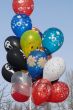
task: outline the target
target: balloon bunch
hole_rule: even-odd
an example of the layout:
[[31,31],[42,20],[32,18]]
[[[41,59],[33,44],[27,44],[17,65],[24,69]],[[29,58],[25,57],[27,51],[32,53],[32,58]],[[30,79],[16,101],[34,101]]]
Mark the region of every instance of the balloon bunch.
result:
[[52,102],[56,103],[64,101],[68,96],[69,94],[69,89],[68,85],[63,82],[58,81],[64,72],[66,67],[65,64],[64,60],[60,57],[52,57],[52,53],[53,53],[56,51],[63,45],[64,39],[63,33],[58,29],[56,28],[50,28],[48,29],[42,34],[39,29],[35,28],[32,27],[32,23],[30,18],[29,16],[32,12],[34,8],[34,4],[33,0],[13,0],[13,5],[12,3],[13,9],[16,14],[12,19],[11,23],[11,27],[13,31],[15,34],[15,36],[10,36],[7,38],[6,39],[4,43],[4,46],[7,52],[7,59],[8,63],[5,64],[2,69],[2,75],[5,80],[12,83],[11,95],[13,98],[15,100],[19,102],[24,102],[28,100],[30,96],[32,97],[32,101],[33,101],[35,105],[40,105],[44,103]]

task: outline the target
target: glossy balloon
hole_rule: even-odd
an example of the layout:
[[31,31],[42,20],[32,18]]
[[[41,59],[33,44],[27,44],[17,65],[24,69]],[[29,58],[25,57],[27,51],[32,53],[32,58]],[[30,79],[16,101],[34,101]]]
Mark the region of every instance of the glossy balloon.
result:
[[46,30],[43,35],[42,41],[42,45],[45,50],[45,51],[47,54],[51,54],[56,51],[63,45],[64,39],[64,35],[63,34],[59,29],[55,28],[50,28]]
[[13,75],[11,79],[11,83],[14,83],[12,84],[17,83],[24,83],[22,84],[27,83],[31,88],[31,81],[32,83],[31,77],[28,76],[28,74],[25,74],[20,71],[19,72],[15,72],[17,73]]
[[48,80],[44,79],[42,79],[38,80],[33,86],[32,93],[32,99],[35,105],[39,105],[43,103],[47,102],[51,94],[51,90],[52,86],[50,82]]
[[31,30],[26,32],[25,32],[22,36],[20,40],[21,47],[24,52],[26,56],[27,58],[30,53],[32,51],[36,49],[41,47],[41,39],[40,35],[35,31]]
[[19,102],[24,102],[28,100],[30,95],[30,89],[28,85],[27,86],[25,82],[25,84],[19,83],[14,84],[12,86],[12,90],[11,95],[13,98],[15,100]]
[[15,36],[10,36],[7,38],[6,39],[4,43],[4,46],[6,50],[7,51],[8,51],[14,48],[19,48],[20,50],[20,39],[19,39]]
[[59,103],[60,102],[64,102],[62,101],[66,100],[67,96],[68,98],[69,93],[69,89],[68,85],[62,82],[57,82],[52,85],[52,89],[51,94],[49,100],[50,98],[49,102]]
[[22,51],[23,50],[20,50],[16,48],[12,49],[7,53],[7,61],[14,67],[19,70],[27,70],[27,63],[26,58]]
[[34,3],[33,0],[13,0],[13,2],[12,6],[15,13],[20,14],[25,14],[29,16],[33,11],[34,7]]
[[11,82],[11,78],[15,72],[15,71],[12,66],[8,63],[7,63],[3,66],[2,71],[2,75],[5,80],[9,82]]
[[38,32],[36,33],[40,33],[39,34],[42,39],[43,34],[42,33],[38,28],[34,27],[33,26],[32,30]]
[[28,30],[31,30],[32,29],[32,25],[31,20],[27,15],[23,14],[19,14],[15,15],[12,19],[11,23],[11,27],[13,31],[18,38],[20,38],[23,33]]
[[13,86],[12,86],[15,91],[24,95],[29,96],[30,96],[31,88],[32,84],[32,80],[31,79],[28,75],[21,72],[18,72],[12,76],[11,81]]
[[47,61],[47,56],[44,51],[36,50],[34,51],[32,51],[29,56],[27,60],[27,65],[30,76],[31,74],[32,79],[34,79],[38,78],[43,74],[43,70],[44,66]]
[[12,97],[15,101],[20,102],[25,102],[29,100],[29,97],[20,93],[16,91],[13,91],[11,94]]
[[60,57],[53,57],[52,59],[48,60],[48,61],[45,65],[43,71],[43,78],[45,78],[51,81],[54,81],[60,78],[65,71],[66,68],[64,60]]

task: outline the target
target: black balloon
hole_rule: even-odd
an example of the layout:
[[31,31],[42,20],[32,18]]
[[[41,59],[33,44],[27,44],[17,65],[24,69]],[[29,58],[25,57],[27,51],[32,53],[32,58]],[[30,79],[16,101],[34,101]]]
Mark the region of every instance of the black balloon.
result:
[[27,63],[26,58],[22,51],[23,50],[21,50],[17,48],[13,48],[15,49],[11,49],[7,54],[7,60],[10,65],[14,67],[18,70],[27,70]]
[[3,66],[2,71],[2,75],[5,80],[9,82],[11,82],[11,78],[12,76],[15,72],[11,65],[8,63],[7,63]]
[[17,36],[10,36],[5,40],[4,45],[5,48],[7,52],[8,51],[14,48],[19,48],[20,50],[20,39],[18,38],[15,37]]

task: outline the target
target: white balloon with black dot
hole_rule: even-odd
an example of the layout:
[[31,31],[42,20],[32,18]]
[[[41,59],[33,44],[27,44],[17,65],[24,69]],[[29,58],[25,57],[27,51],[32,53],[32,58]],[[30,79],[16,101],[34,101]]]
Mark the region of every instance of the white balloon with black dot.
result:
[[64,58],[58,57],[53,57],[52,59],[48,60],[48,61],[45,65],[43,71],[43,78],[48,79],[50,81],[54,81],[60,78],[65,71],[66,67],[65,63],[63,59]]

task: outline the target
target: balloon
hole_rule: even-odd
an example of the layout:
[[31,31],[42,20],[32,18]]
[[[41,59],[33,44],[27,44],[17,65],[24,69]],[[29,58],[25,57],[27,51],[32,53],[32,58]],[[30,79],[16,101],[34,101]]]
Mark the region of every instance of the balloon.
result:
[[17,37],[18,38],[20,38],[23,33],[28,30],[31,30],[32,29],[32,25],[31,20],[27,15],[23,14],[16,14],[12,19],[11,23],[11,27],[13,31]]
[[50,82],[48,80],[44,79],[42,79],[38,80],[33,86],[32,91],[32,99],[35,105],[39,105],[43,103],[47,102],[51,94],[51,90],[52,86]]
[[22,52],[23,51],[16,48],[13,49],[11,49],[7,54],[7,61],[13,66],[19,70],[20,69],[21,70],[25,70],[26,69],[27,71],[27,65],[26,61],[27,63],[25,56]]
[[15,13],[20,14],[25,14],[29,16],[33,11],[34,7],[34,3],[33,0],[13,0],[13,2],[12,6]]
[[43,74],[43,70],[44,66],[47,61],[47,57],[44,51],[36,50],[34,51],[32,51],[29,56],[27,60],[27,65],[30,76],[31,74],[32,79],[34,79],[38,78]]
[[19,102],[24,102],[28,100],[31,93],[31,86],[32,82],[30,76],[29,78],[28,74],[25,74],[21,72],[15,72],[17,73],[13,75],[11,79],[12,85],[12,91],[11,96],[12,94],[13,99]]
[[32,82],[33,84],[40,79],[44,78],[43,77],[43,74],[41,74],[41,75],[37,77],[34,79],[32,79]]
[[53,84],[52,87],[51,96],[50,94],[49,102],[51,102],[58,103],[63,101],[67,98],[69,94],[69,90],[68,85],[62,82],[57,82]]
[[55,80],[59,79],[64,72],[66,68],[64,60],[60,57],[53,57],[52,59],[48,60],[44,67],[43,72],[43,78],[45,78],[51,81],[55,81]]
[[24,83],[22,84],[27,83],[30,87],[31,85],[31,81],[32,83],[31,77],[28,76],[28,74],[25,74],[20,71],[17,71],[19,72],[15,72],[17,73],[13,75],[11,79],[11,83],[13,84],[17,83],[15,84],[20,83]]
[[15,101],[20,102],[24,102],[28,101],[29,97],[27,96],[22,94],[15,91],[12,93],[11,94],[12,97]]
[[17,37],[16,39],[16,36],[10,36],[7,38],[6,39],[4,43],[4,46],[6,50],[7,51],[8,51],[14,48],[19,48],[20,50],[20,41]]
[[12,85],[12,90],[11,95],[15,101],[22,102],[24,102],[28,100],[30,95],[30,87],[29,89],[28,84],[27,86],[25,82],[25,84],[20,83],[16,84],[18,83]]
[[25,32],[22,36],[20,40],[20,44],[22,49],[24,52],[26,56],[27,58],[28,56],[30,53],[30,52],[36,49],[41,47],[41,39],[40,35],[35,31],[32,30]]
[[46,30],[43,35],[42,41],[42,45],[45,50],[45,51],[47,54],[51,54],[56,51],[63,45],[64,39],[63,33],[58,29],[56,28],[50,28]]
[[32,30],[38,32],[36,33],[40,33],[39,34],[42,39],[43,34],[41,32],[38,28],[33,27]]
[[9,82],[11,82],[11,78],[12,76],[15,72],[15,71],[11,65],[7,63],[3,66],[2,71],[2,75],[5,80]]

